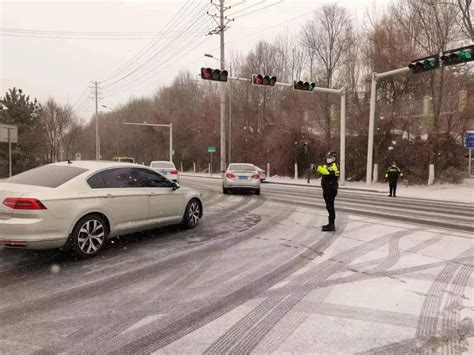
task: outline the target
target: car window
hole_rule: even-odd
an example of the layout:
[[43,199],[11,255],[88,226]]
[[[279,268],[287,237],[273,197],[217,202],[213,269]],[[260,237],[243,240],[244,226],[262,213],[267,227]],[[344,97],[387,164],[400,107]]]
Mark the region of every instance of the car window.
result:
[[138,169],[132,168],[115,168],[117,169],[112,169],[101,172],[99,174],[104,181],[106,188],[133,188],[140,187],[138,173]]
[[174,163],[166,162],[152,162],[151,165],[151,167],[156,168],[168,168],[175,169]]
[[74,178],[87,171],[88,169],[70,166],[46,165],[33,169],[29,170],[4,180],[4,182],[11,183],[47,187],[56,188]]
[[138,169],[139,171],[139,182],[141,187],[169,187],[171,186],[171,182],[160,174],[154,172],[147,169]]
[[94,189],[99,188],[105,188],[106,186],[105,182],[103,178],[103,174],[101,173],[97,173],[88,179],[87,181],[90,187]]
[[250,165],[242,164],[232,164],[229,166],[229,170],[239,170],[250,171],[254,171],[256,170],[254,166]]

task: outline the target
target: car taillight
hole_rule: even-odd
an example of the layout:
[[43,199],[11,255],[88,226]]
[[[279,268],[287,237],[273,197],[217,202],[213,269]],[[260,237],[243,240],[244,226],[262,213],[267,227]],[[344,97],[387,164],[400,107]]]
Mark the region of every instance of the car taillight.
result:
[[169,174],[177,175],[178,173],[178,171],[177,170],[173,170],[169,172],[171,173]]
[[235,179],[236,177],[236,175],[232,173],[226,173],[226,177],[230,179]]
[[260,179],[260,178],[259,174],[253,174],[251,177],[251,179]]
[[45,210],[46,208],[39,200],[32,198],[7,198],[3,201],[3,205],[13,209],[26,210]]

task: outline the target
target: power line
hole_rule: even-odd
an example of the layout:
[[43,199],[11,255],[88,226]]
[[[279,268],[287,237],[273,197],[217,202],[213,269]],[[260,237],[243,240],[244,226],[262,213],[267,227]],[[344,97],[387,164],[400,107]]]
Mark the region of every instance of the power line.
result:
[[[236,18],[240,18],[245,16],[248,15],[255,13],[267,8],[272,7],[279,4],[283,2],[285,0],[280,0],[272,4],[270,4],[268,5],[257,9],[249,12],[247,12],[236,17]],[[229,15],[232,16],[233,14]]]
[[[76,40],[142,40],[153,39],[157,37],[157,35],[139,36],[121,36],[123,37],[115,36],[78,36],[60,35],[38,34],[9,33],[0,33],[0,36],[7,37],[31,38],[44,39],[53,39]],[[168,34],[158,35],[160,39],[165,39],[174,37],[172,33]]]
[[143,35],[151,35],[156,36],[158,32],[144,31],[70,31],[48,30],[27,29],[13,28],[0,28],[0,32],[30,33],[46,34],[69,35],[82,35],[93,36],[97,35],[110,36]]
[[[125,75],[106,85],[106,91],[117,84],[125,80],[130,80],[130,77],[137,72],[143,69],[145,69],[151,65],[155,65],[163,61],[163,59],[156,63],[150,62],[153,60],[159,55],[161,51],[166,51],[168,53],[176,46],[176,42],[170,41],[164,47],[157,50],[145,61]],[[187,26],[186,28],[182,29],[181,33],[176,36],[176,40],[184,33],[197,24],[199,25],[206,24],[206,18],[200,18],[196,19]],[[195,38],[193,37],[198,37],[199,35],[189,38],[188,42],[193,42]],[[181,48],[185,47],[182,44],[180,47]],[[144,74],[151,73],[149,71]],[[169,55],[164,57],[166,58],[170,56]]]
[[[178,17],[187,11],[190,6],[193,2],[193,0],[186,2],[173,16],[170,20],[160,32],[140,51],[136,55],[131,58],[125,63],[111,73],[103,82],[113,78],[116,75],[120,74],[120,72],[126,69],[131,63],[135,63],[139,59],[146,54],[146,53],[159,39],[159,35],[163,33],[171,26]],[[90,102],[87,98],[81,100],[84,94],[84,91],[75,103],[76,110],[79,110],[87,106]],[[86,87],[85,91],[86,93],[87,89]]]
[[[149,52],[154,45],[160,43],[160,38],[156,37],[151,41],[135,55],[117,69],[115,70],[104,79],[100,82],[104,83],[111,80],[129,67],[134,65],[136,63]],[[168,30],[167,29],[175,24],[178,17],[184,18],[185,19],[187,15],[186,14],[194,1],[188,1],[180,8],[165,26],[161,32]]]
[[[157,66],[144,73],[140,77],[135,78],[133,82],[128,81],[127,89],[133,88],[147,81],[152,78],[155,74],[159,73],[161,68],[172,60],[178,61],[210,38],[206,37],[180,56],[176,58],[175,56],[181,52],[183,48],[195,42],[198,37],[189,42],[185,43],[167,56],[165,61],[163,61]],[[120,91],[120,87],[123,87],[124,83],[118,88],[116,87],[109,91],[103,92],[109,96],[114,95]]]
[[260,4],[265,3],[266,0],[262,0],[260,1],[255,3],[249,6],[245,7],[244,8],[237,11],[233,13],[229,14],[229,17],[232,17],[236,14],[246,10],[254,7],[259,5]]

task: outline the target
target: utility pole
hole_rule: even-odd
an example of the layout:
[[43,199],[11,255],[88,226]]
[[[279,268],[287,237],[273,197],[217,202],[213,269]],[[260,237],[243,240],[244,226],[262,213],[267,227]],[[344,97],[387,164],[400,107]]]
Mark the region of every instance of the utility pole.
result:
[[[220,103],[220,140],[221,144],[220,159],[220,171],[226,171],[226,140],[225,117],[225,91],[221,84]],[[220,0],[220,52],[221,70],[225,69],[224,31],[225,30],[224,19],[224,0]]]
[[[211,4],[215,5],[218,10],[218,14],[213,14],[206,13],[215,19],[213,20],[219,19],[219,22],[217,24],[217,28],[210,32],[209,34],[219,34],[220,38],[220,69],[223,70],[225,69],[225,48],[224,33],[227,27],[227,23],[234,20],[225,17],[225,11],[231,8],[225,6],[225,0],[219,0],[219,4],[214,4],[212,0],[211,0]],[[220,170],[225,172],[226,168],[226,138],[225,115],[225,104],[226,100],[224,87],[222,85],[220,95]]]
[[101,160],[100,147],[99,125],[99,118],[98,103],[102,98],[99,97],[99,90],[100,88],[97,81],[92,82],[93,86],[89,88],[93,89],[93,95],[92,99],[95,101],[95,113],[96,117],[95,126],[95,133],[96,153],[96,160]]

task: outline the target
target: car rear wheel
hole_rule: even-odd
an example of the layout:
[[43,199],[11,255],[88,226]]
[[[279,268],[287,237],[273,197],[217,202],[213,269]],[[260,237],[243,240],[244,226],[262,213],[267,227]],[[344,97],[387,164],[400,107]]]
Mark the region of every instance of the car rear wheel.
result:
[[196,227],[202,214],[202,207],[200,203],[197,199],[192,199],[188,204],[186,208],[182,223],[185,228],[190,229]]
[[75,226],[71,235],[71,243],[74,253],[81,258],[87,258],[92,257],[100,253],[105,246],[106,245],[109,232],[108,229],[107,224],[103,217],[99,215],[94,214],[83,217]]
[[260,189],[255,189],[254,191],[255,195],[260,195]]

